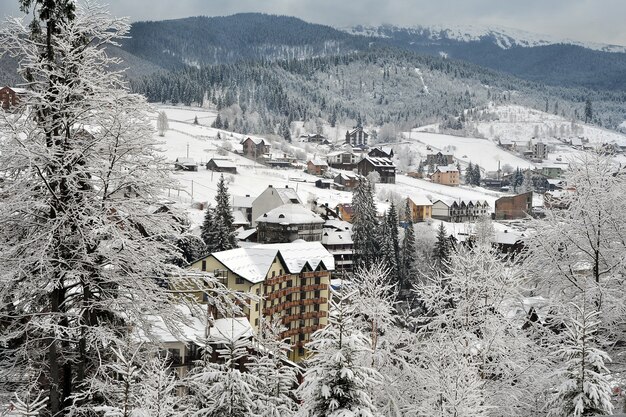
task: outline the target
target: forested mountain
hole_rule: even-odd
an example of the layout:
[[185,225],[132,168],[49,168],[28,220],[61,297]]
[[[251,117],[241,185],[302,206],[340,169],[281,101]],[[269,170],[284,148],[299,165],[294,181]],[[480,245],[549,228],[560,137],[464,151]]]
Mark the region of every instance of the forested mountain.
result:
[[549,103],[549,110],[571,118],[583,117],[584,102],[588,97],[594,104],[598,123],[608,126],[614,126],[626,118],[622,103],[626,102],[626,93],[601,92],[584,89],[549,87],[520,79],[466,62],[402,51],[394,48],[372,48],[368,51],[345,55],[294,60],[262,61],[202,67],[187,67],[178,71],[157,73],[132,82],[132,89],[146,95],[150,101],[192,104],[209,101],[228,114],[229,122],[237,124],[235,130],[261,133],[271,131],[282,121],[307,120],[318,117],[331,121],[354,123],[360,115],[363,122],[379,126],[391,124],[397,127],[407,127],[448,119],[452,127],[459,124],[451,121],[466,109],[481,107],[489,101],[523,104],[543,110]]
[[595,89],[626,90],[626,54],[623,47],[608,45],[587,44],[571,41],[545,40],[541,37],[524,32],[516,33],[485,29],[481,31],[423,28],[403,28],[387,25],[373,27],[356,26],[345,30],[352,34],[376,38],[383,42],[406,50],[464,60],[483,66],[512,74],[524,79],[553,85],[575,87],[580,86]]
[[182,19],[152,22],[138,22],[133,24],[130,34],[131,38],[122,43],[124,49],[136,55],[167,68],[179,68],[185,65],[200,66],[210,64],[220,64],[248,60],[284,59],[303,58],[334,54],[339,54],[367,48],[367,38],[353,36],[327,26],[308,23],[293,17],[269,15],[254,13],[245,13],[222,17],[193,17]]

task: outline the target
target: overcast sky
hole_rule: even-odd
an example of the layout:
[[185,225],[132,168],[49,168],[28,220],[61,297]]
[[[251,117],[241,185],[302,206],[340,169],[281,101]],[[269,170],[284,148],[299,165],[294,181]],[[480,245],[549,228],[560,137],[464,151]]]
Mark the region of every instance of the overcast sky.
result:
[[[410,26],[430,23],[460,25],[472,24],[487,25],[497,25],[578,40],[626,45],[626,0],[107,0],[113,15],[128,16],[132,20],[160,20],[200,15],[219,16],[243,12],[261,12],[296,16],[307,21],[335,26],[347,26],[359,24],[374,24],[389,23],[401,26]],[[19,14],[16,0],[0,0],[0,15]]]

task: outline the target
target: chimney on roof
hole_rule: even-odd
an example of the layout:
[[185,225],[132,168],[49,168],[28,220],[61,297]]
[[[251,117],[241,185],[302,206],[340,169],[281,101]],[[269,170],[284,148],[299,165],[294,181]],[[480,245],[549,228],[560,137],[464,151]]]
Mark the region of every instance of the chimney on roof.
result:
[[287,185],[285,185],[285,188],[289,188],[289,186]]
[[269,186],[268,184],[268,188],[272,188],[274,187],[270,184]]

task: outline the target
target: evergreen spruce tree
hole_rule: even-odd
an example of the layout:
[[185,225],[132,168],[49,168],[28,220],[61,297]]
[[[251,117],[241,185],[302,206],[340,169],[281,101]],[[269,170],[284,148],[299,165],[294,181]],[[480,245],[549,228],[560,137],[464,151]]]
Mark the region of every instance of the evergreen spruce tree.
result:
[[481,173],[480,168],[478,164],[475,164],[473,168],[472,183],[470,184],[477,186],[481,185],[480,184],[481,178]]
[[446,270],[451,258],[451,245],[449,237],[447,236],[447,232],[443,224],[441,222],[437,232],[434,253],[434,257],[437,263],[438,270],[442,271]]
[[468,167],[466,168],[465,175],[465,183],[469,185],[473,184],[474,172],[474,170],[472,162],[470,160]]
[[597,347],[596,334],[600,322],[598,318],[599,312],[586,308],[584,300],[583,307],[571,304],[576,313],[576,317],[571,319],[565,334],[565,344],[554,354],[562,360],[563,368],[559,374],[561,382],[551,400],[549,416],[565,416],[581,417],[612,414],[613,408],[611,401],[612,390],[608,378],[609,372],[605,365],[610,359],[607,353]]
[[[235,229],[233,225],[234,219],[230,203],[230,198],[223,174],[218,182],[216,199],[216,206],[213,215],[213,230],[207,230],[203,223],[202,231],[203,235],[203,241],[205,236],[209,239],[214,239],[205,242],[208,248],[212,248],[215,251],[222,251],[232,249],[237,247]],[[208,212],[207,210],[207,216],[210,216]],[[205,221],[210,220],[205,218]]]
[[255,401],[257,397],[256,387],[260,384],[255,376],[241,369],[243,360],[249,355],[248,350],[251,342],[241,334],[225,332],[222,336],[226,339],[221,339],[216,352],[220,361],[216,363],[210,361],[212,347],[207,345],[203,353],[205,359],[189,373],[188,382],[193,398],[193,407],[196,412],[192,415],[207,417],[248,417],[254,415]]
[[215,209],[210,205],[208,205],[205,211],[205,215],[203,223],[201,227],[201,239],[204,241],[206,249],[206,253],[210,254],[218,251],[216,246],[217,238],[216,232]]
[[299,387],[298,392],[302,402],[301,414],[313,417],[347,416],[372,417],[376,416],[376,409],[369,394],[383,381],[381,375],[370,367],[363,364],[365,355],[371,350],[367,338],[360,332],[355,323],[354,307],[350,301],[352,294],[332,292],[329,323],[326,327],[314,333],[307,347],[313,354],[308,360],[303,384]]
[[355,189],[353,194],[352,205],[354,213],[353,218],[353,238],[354,266],[366,269],[374,263],[379,257],[379,249],[378,222],[376,216],[376,207],[374,201],[372,186],[367,178],[363,178]]
[[593,114],[592,103],[590,99],[591,98],[587,98],[585,102],[585,108],[584,112],[585,116],[585,123],[591,122],[593,118]]
[[281,339],[281,333],[287,330],[282,324],[280,317],[274,317],[270,320],[261,317],[260,329],[256,339],[260,347],[257,354],[253,356],[247,366],[251,374],[256,377],[258,385],[256,389],[257,395],[254,410],[257,415],[263,417],[273,417],[292,416],[298,407],[295,398],[294,390],[298,383],[297,376],[298,370],[287,363],[287,355],[290,350],[290,345]]
[[398,231],[398,218],[394,203],[392,202],[388,211],[385,216],[383,221],[380,227],[381,229],[382,242],[381,246],[382,258],[386,265],[389,271],[389,276],[393,283],[400,281],[400,268],[401,266]]
[[213,122],[211,126],[212,127],[218,129],[222,129],[223,127],[223,125],[220,113],[218,113],[215,120]]
[[400,288],[408,288],[411,286],[411,282],[416,274],[415,265],[415,257],[417,253],[414,226],[412,221],[411,212],[408,199],[407,199],[405,207],[405,219],[406,225],[404,233],[401,255],[401,267]]

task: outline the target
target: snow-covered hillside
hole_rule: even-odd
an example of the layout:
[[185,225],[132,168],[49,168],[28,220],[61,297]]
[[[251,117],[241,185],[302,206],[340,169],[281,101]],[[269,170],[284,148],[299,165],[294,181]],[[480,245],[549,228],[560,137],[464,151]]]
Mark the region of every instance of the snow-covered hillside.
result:
[[586,42],[566,39],[551,35],[534,33],[518,29],[494,25],[487,26],[483,25],[448,25],[434,24],[432,25],[418,25],[406,28],[391,25],[371,26],[364,26],[360,25],[341,29],[351,34],[386,38],[390,37],[389,33],[400,32],[434,42],[445,40],[464,42],[490,41],[503,49],[508,49],[514,47],[532,47],[556,44],[566,44],[575,45],[590,49],[607,52],[626,53],[626,46],[606,44],[593,42]]

